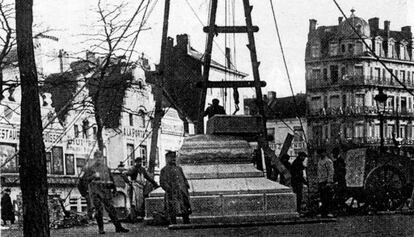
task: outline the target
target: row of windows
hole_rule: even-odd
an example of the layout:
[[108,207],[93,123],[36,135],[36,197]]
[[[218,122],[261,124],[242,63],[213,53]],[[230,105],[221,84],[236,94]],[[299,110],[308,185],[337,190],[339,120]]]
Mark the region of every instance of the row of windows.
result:
[[[374,80],[380,83],[384,83],[388,82],[392,84],[397,84],[389,71],[384,68],[374,67],[370,67],[370,71],[369,69],[368,74],[364,79],[364,74],[362,65],[356,65],[352,67],[348,66],[344,66],[340,67],[337,65],[331,65],[328,67],[322,68],[313,68],[308,75],[308,78],[312,80],[316,80],[330,81],[333,83],[337,83],[340,77],[343,80],[351,80],[355,81],[359,79]],[[399,81],[407,85],[414,85],[414,71],[408,70],[392,70],[393,74],[399,79]]]
[[[366,124],[368,125],[360,124],[352,124],[342,125],[338,123],[333,124],[327,125],[317,125],[312,127],[312,136],[314,140],[327,139],[353,138],[360,138],[365,137],[380,138],[380,124]],[[398,133],[399,137],[406,139],[412,139],[414,134],[414,125],[398,125]],[[384,136],[387,138],[392,138],[397,132],[397,126],[394,124],[384,124]]]
[[[387,46],[386,51],[381,40],[375,40],[373,49],[376,55],[380,57],[385,57],[398,59],[405,60],[410,60],[408,50],[407,43],[406,41],[396,44],[395,40],[392,39],[387,42]],[[341,43],[333,41],[329,43],[329,47],[328,56],[349,55],[360,55],[363,51],[363,42],[359,41],[353,42],[347,42]],[[321,57],[321,44],[318,42],[314,42],[311,46],[311,57],[317,58]]]
[[[345,108],[348,106],[377,106],[375,99],[374,100],[375,95],[373,95],[370,101],[371,103],[367,103],[366,99],[366,94],[359,93],[361,94],[348,95],[349,97],[345,94],[342,95],[342,101],[340,95],[331,95],[328,101],[328,96],[317,96],[311,97],[310,106],[310,110],[318,110],[323,108],[327,109],[328,108],[338,108],[340,107]],[[403,96],[397,96],[389,95],[386,104],[386,108],[395,109],[402,111],[414,109],[414,98],[410,96],[409,97]]]
[[[359,41],[355,42],[343,43],[340,44],[336,42],[331,42],[329,45],[329,49],[328,54],[329,56],[346,55],[358,55],[362,53],[363,51],[363,43]],[[321,44],[319,43],[313,43],[311,46],[311,57],[316,58],[322,57],[321,56]]]

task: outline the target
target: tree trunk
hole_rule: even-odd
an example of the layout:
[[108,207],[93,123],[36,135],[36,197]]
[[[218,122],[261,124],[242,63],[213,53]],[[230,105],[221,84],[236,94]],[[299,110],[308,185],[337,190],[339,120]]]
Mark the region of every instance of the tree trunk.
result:
[[102,153],[104,149],[103,134],[103,123],[99,113],[98,110],[99,109],[97,105],[95,105],[95,118],[97,126],[97,132],[96,136],[98,147],[98,148]]
[[49,226],[48,199],[48,191],[45,150],[43,138],[40,105],[37,72],[35,63],[34,50],[32,38],[32,31],[33,13],[32,15],[33,0],[15,0],[16,14],[16,30],[18,61],[20,73],[21,87],[22,94],[21,98],[21,117],[20,140],[19,154],[20,170],[19,169],[23,204],[23,230],[24,236],[50,236]]

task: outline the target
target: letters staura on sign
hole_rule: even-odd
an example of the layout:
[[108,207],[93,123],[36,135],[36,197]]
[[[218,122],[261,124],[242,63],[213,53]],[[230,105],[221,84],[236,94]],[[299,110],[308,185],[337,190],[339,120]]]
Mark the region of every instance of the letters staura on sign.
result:
[[[19,128],[0,128],[0,142],[13,143],[17,143],[19,140],[20,132]],[[44,142],[47,143],[62,143],[61,138],[61,132],[44,131],[44,136],[43,134]]]

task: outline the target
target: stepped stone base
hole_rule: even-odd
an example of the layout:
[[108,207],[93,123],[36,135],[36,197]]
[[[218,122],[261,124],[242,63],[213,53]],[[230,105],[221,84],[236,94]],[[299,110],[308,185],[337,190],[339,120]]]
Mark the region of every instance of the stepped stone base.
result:
[[[182,168],[190,184],[190,196],[193,214],[189,217],[193,223],[267,223],[274,220],[282,220],[298,217],[296,210],[296,197],[290,188],[265,178],[262,172],[256,169],[251,163],[252,150],[247,141],[235,137],[223,135],[197,135],[186,138],[179,152],[177,161]],[[163,196],[165,192],[160,188],[151,192],[146,201],[146,215],[145,220],[152,221],[154,212],[163,212],[164,208]],[[241,117],[235,116],[239,121]],[[229,120],[228,116],[223,119]],[[252,118],[248,118],[250,122]]]

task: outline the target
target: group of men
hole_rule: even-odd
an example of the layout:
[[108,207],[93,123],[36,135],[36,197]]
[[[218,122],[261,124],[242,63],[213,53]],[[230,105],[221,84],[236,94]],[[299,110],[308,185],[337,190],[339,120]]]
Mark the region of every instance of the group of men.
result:
[[[114,207],[111,202],[113,196],[116,192],[116,188],[112,174],[106,165],[101,151],[95,152],[93,162],[86,169],[79,182],[79,192],[88,200],[88,204],[93,208],[98,226],[98,230],[100,234],[104,234],[103,215],[103,208],[105,208],[111,220],[115,227],[115,232],[129,232],[129,230],[124,228],[119,221]],[[189,184],[185,176],[181,167],[176,164],[176,152],[167,152],[166,157],[167,165],[161,170],[160,179],[160,186],[165,190],[164,203],[165,212],[169,220],[170,224],[177,224],[177,215],[182,215],[184,223],[190,223],[189,216],[191,213],[191,208],[188,189],[189,189]],[[135,166],[131,168],[123,174],[124,179],[128,180],[127,176],[132,180],[127,182],[135,182],[139,185],[142,185],[146,178],[155,188],[160,187],[141,165],[141,158],[135,159]],[[144,205],[143,202],[136,205]],[[135,195],[141,195],[141,193]]]
[[[332,151],[332,157],[334,161],[330,159],[325,149],[321,149],[317,150],[318,159],[317,178],[321,205],[319,211],[322,217],[329,217],[333,216],[331,212],[339,208],[343,208],[345,205],[345,200],[346,182],[345,178],[346,172],[346,168],[344,159],[340,152],[340,148],[334,148]],[[299,152],[297,158],[291,163],[289,162],[290,156],[286,154],[280,157],[281,163],[290,171],[291,177],[291,183],[292,191],[296,194],[297,202],[297,208],[298,214],[302,212],[301,207],[303,195],[303,185],[309,185],[304,175],[304,171],[306,167],[305,161],[307,154],[303,152]],[[287,184],[282,174],[280,178],[280,183],[286,185]]]
[[[329,157],[325,149],[322,148],[317,150],[317,153],[319,157],[318,164],[317,172],[318,176],[318,189],[320,196],[321,205],[320,209],[320,213],[322,217],[332,217],[333,215],[331,212],[338,208],[342,208],[345,204],[345,197],[346,181],[345,177],[346,173],[346,167],[345,163],[344,158],[341,154],[339,148],[334,148],[332,151],[333,162]],[[335,193],[335,200],[333,197]]]

